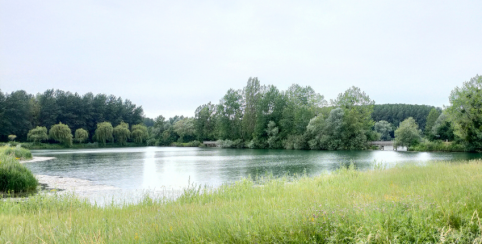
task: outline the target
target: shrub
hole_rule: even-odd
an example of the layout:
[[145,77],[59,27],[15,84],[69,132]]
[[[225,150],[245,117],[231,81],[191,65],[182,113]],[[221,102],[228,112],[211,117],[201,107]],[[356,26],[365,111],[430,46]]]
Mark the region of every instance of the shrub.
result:
[[440,140],[434,141],[423,140],[422,142],[415,146],[412,146],[407,149],[410,151],[441,151],[458,152],[462,152],[466,151],[466,148],[461,144],[454,142],[444,142]]
[[220,140],[216,141],[216,143],[219,147],[224,148],[232,148],[233,144],[233,141],[227,139],[225,140]]
[[16,193],[32,191],[36,189],[38,184],[37,180],[31,172],[26,167],[22,165],[14,158],[13,154],[6,155],[4,154],[0,154],[0,192],[10,192],[12,191]]
[[99,146],[98,142],[89,143],[91,142],[84,144],[84,148],[98,148]]
[[172,141],[171,146],[178,147],[198,147],[203,144],[202,143],[196,140],[194,141],[189,142],[185,143],[177,142],[173,142]]
[[150,139],[148,139],[147,142],[147,146],[155,146],[156,144],[156,139],[152,138]]

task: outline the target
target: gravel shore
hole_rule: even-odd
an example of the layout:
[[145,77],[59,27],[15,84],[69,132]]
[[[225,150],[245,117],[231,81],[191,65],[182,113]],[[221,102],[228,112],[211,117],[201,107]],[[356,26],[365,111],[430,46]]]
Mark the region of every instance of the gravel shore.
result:
[[57,176],[39,175],[34,175],[38,180],[40,184],[45,186],[47,190],[56,190],[62,192],[73,192],[81,194],[86,193],[99,191],[114,190],[120,189],[115,187],[106,185],[95,185],[92,181],[75,178],[69,178]]

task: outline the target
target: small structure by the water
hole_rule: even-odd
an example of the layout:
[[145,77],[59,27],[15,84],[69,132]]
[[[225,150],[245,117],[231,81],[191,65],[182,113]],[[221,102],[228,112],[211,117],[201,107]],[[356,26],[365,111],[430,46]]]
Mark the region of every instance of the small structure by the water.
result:
[[395,147],[394,145],[394,141],[373,141],[369,143],[372,145],[379,146],[377,147],[381,150],[385,150],[402,151],[407,151],[407,148],[405,147],[399,147],[401,146]]
[[203,141],[203,144],[207,147],[216,147],[218,146],[216,141]]

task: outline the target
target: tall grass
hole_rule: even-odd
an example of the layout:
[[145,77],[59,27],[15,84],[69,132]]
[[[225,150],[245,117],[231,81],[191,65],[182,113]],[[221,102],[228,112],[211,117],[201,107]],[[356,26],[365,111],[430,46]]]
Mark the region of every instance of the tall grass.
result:
[[31,159],[32,157],[32,156],[31,152],[27,149],[23,148],[19,145],[18,145],[14,147],[8,146],[4,146],[0,147],[0,155],[7,155],[20,159]]
[[27,159],[32,158],[30,151],[19,146],[13,147],[5,146],[0,148],[0,197],[6,193],[9,195],[11,194],[28,192],[35,191],[38,185],[38,181],[34,176],[29,169],[19,163],[17,159]]
[[54,196],[38,195],[20,203],[8,201],[0,203],[0,242],[25,243],[224,243],[384,243],[392,242],[407,243],[440,243],[445,242],[482,243],[482,161],[453,163],[433,163],[426,166],[408,166],[361,172],[350,169],[342,169],[332,174],[311,178],[303,177],[291,182],[286,179],[267,179],[261,187],[250,180],[244,180],[215,189],[195,187],[188,188],[182,196],[172,201],[146,198],[138,204],[110,205],[102,207],[89,204],[73,196]]

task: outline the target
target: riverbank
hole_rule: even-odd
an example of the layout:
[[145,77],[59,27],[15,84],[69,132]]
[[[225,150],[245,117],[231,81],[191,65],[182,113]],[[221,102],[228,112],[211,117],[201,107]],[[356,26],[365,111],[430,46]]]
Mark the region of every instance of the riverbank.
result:
[[262,187],[254,187],[253,181],[245,180],[215,189],[205,189],[194,185],[184,191],[183,195],[175,200],[159,200],[147,198],[136,204],[96,206],[69,194],[62,196],[35,196],[21,203],[0,202],[0,242],[26,243],[39,242],[165,243],[182,243],[186,242],[201,243],[209,242],[216,243],[295,243],[316,242],[320,243],[397,242],[411,243],[416,242],[437,243],[442,242],[481,243],[482,237],[482,160],[451,163],[430,163],[426,166],[411,165],[383,170],[359,171],[351,169],[343,169],[316,177],[302,177],[288,184],[288,179],[265,179]]

